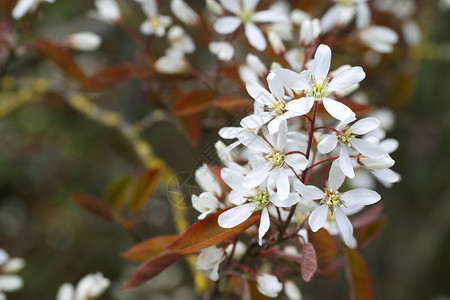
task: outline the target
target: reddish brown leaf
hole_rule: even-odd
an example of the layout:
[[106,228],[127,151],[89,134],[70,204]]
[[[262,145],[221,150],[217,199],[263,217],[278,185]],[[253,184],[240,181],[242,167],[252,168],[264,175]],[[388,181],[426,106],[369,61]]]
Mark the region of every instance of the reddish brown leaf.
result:
[[83,194],[74,194],[70,196],[74,202],[81,206],[90,212],[106,220],[110,221],[115,219],[114,213],[110,207],[105,203],[101,200],[92,196]]
[[108,185],[104,198],[107,203],[112,207],[117,210],[122,208],[128,199],[130,188],[132,182],[131,177],[127,176],[113,181],[113,182]]
[[82,84],[87,78],[85,74],[75,61],[69,52],[68,52],[61,46],[55,43],[43,39],[39,39],[34,42],[33,46],[40,51],[43,56],[57,65],[61,69],[64,74]]
[[223,97],[218,99],[217,99],[212,103],[214,107],[215,107],[231,112],[241,111],[246,109],[249,105],[254,104],[250,100],[242,98],[234,97]]
[[175,253],[161,253],[150,260],[144,263],[135,270],[129,279],[127,284],[124,289],[126,289],[138,286],[154,277],[167,268],[172,265],[184,258],[184,255]]
[[130,64],[120,64],[122,65],[117,65],[106,68],[98,72],[93,75],[88,77],[81,85],[81,89],[88,91],[99,91],[113,87],[130,78],[134,76],[135,72],[134,66]]
[[337,248],[336,244],[334,240],[329,233],[325,229],[321,228],[316,232],[309,231],[308,235],[310,243],[314,246],[317,258],[318,266],[321,273],[325,273],[330,267],[337,252]]
[[181,116],[185,116],[195,114],[200,112],[210,107],[212,102],[213,98],[212,94],[206,91],[200,90],[196,90],[188,93],[184,95],[177,99],[171,111],[176,115]]
[[366,226],[374,222],[379,219],[384,206],[382,203],[378,203],[369,207],[352,219],[352,224],[355,229]]
[[371,279],[366,265],[364,260],[360,254],[355,250],[350,248],[346,248],[345,252],[346,260],[346,268],[345,268],[348,281],[350,286],[351,296],[351,300],[358,300],[360,299],[369,300],[373,299],[373,293]]
[[305,243],[303,246],[301,264],[301,273],[303,278],[306,282],[310,282],[315,274],[315,273],[317,269],[317,260],[316,253],[314,247],[311,243]]
[[260,216],[258,213],[254,213],[249,219],[237,226],[232,228],[223,228],[218,225],[218,216],[226,210],[222,210],[220,211],[208,216],[204,219],[198,221],[191,226],[173,243],[167,247],[167,249],[180,253],[186,254],[196,252],[200,250],[217,244],[235,236],[254,224],[259,220]]
[[187,115],[189,116],[180,117],[180,120],[183,125],[185,129],[190,141],[196,146],[198,146],[200,142],[202,134],[202,129],[201,120],[199,116],[197,115]]
[[160,236],[148,239],[137,244],[132,247],[121,255],[124,257],[131,260],[138,261],[146,261],[163,252],[167,250],[164,249],[170,244],[174,242],[178,237],[178,235],[167,235],[163,236]]
[[381,233],[385,226],[387,222],[387,218],[382,218],[380,219],[375,221],[363,227],[356,229],[354,235],[358,242],[358,248],[362,248],[367,245]]
[[131,196],[129,205],[131,212],[135,213],[140,210],[147,201],[157,186],[159,179],[160,173],[160,169],[149,169],[141,175],[136,184]]

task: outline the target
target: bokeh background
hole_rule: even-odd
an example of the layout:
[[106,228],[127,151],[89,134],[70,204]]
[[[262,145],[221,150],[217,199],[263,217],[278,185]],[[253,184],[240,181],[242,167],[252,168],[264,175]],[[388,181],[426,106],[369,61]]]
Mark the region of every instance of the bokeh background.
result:
[[[26,284],[23,289],[8,295],[8,299],[54,299],[58,287],[65,282],[75,283],[85,274],[99,271],[112,280],[112,288],[100,299],[196,299],[187,265],[183,262],[171,268],[156,279],[132,291],[120,291],[136,265],[118,256],[134,243],[121,228],[89,214],[71,201],[69,196],[74,193],[88,193],[100,197],[110,183],[142,171],[143,166],[128,143],[117,130],[103,126],[74,109],[56,93],[47,93],[11,107],[5,104],[14,92],[26,100],[30,91],[38,93],[44,83],[31,78],[40,77],[50,79],[51,88],[58,89],[58,83],[64,80],[53,65],[30,53],[11,65],[1,79],[0,106],[0,246],[14,256],[26,258],[27,266],[21,273]],[[402,181],[389,189],[379,186],[388,222],[383,232],[362,252],[367,261],[374,285],[375,299],[450,299],[450,259],[448,253],[450,246],[450,68],[449,11],[439,11],[437,1],[424,1],[417,17],[422,33],[422,43],[409,49],[401,41],[396,50],[381,60],[379,67],[361,86],[373,102],[392,109],[396,116],[396,126],[388,135],[400,141],[400,148],[391,156],[397,161],[393,169],[402,175]],[[133,60],[134,45],[124,33],[110,26],[86,17],[85,12],[93,8],[91,1],[58,1],[44,7],[32,27],[22,33],[29,38],[41,36],[60,42],[66,34],[91,29],[104,37],[101,50],[95,53],[77,53],[77,60],[88,72],[109,64]],[[193,184],[192,176],[202,152],[218,139],[215,126],[205,126],[205,132],[199,146],[193,146],[177,125],[163,117],[142,133],[145,138],[187,184]],[[99,106],[119,112],[130,122],[144,118],[152,106],[144,99],[137,82],[129,81],[108,92],[88,94]],[[166,192],[159,188],[145,208],[137,232],[142,237],[173,233],[174,229]],[[333,280],[315,279],[310,285],[298,280],[305,299],[348,299],[348,288],[343,274]],[[190,223],[195,220],[196,213],[191,208]]]

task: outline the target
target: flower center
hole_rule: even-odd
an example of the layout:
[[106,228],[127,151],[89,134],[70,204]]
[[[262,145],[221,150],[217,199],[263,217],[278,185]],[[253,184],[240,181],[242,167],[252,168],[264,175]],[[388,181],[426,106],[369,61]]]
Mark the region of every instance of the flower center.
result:
[[152,28],[159,28],[161,25],[161,21],[159,17],[157,16],[151,18],[150,17],[149,22]]
[[351,147],[350,141],[354,138],[355,138],[356,135],[352,133],[346,129],[343,129],[338,135],[337,133],[337,138],[340,143],[349,147]]
[[334,207],[337,206],[343,207],[345,206],[341,199],[340,198],[341,193],[337,192],[339,191],[334,191],[330,189],[326,189],[325,192],[325,196],[323,200],[321,201],[324,203],[329,207],[331,212],[333,213],[334,211]]
[[285,156],[284,153],[276,149],[274,149],[264,157],[271,163],[273,167],[278,167],[283,165],[285,160]]
[[269,204],[270,200],[270,196],[267,190],[263,190],[259,187],[253,188],[254,194],[250,195],[249,194],[246,198],[250,201],[255,203],[256,205],[256,210],[259,210],[263,208]]
[[285,102],[282,100],[274,100],[276,101],[270,104],[271,105],[266,106],[268,110],[272,113],[272,116],[282,116],[285,110]]
[[312,97],[317,100],[321,100],[327,96],[331,93],[328,90],[329,79],[327,78],[320,82],[316,80],[316,79],[312,74],[311,77],[311,81],[310,88],[306,93],[307,97]]
[[352,0],[338,0],[338,4],[345,6],[352,6],[354,5],[354,1]]
[[252,20],[253,12],[254,11],[248,10],[242,10],[239,16],[239,17],[242,21],[244,23],[250,22]]

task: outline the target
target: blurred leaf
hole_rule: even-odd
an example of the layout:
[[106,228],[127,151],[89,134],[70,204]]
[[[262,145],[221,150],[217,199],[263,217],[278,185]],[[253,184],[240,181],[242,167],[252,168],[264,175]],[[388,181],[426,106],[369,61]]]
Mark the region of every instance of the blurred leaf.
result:
[[223,228],[218,225],[218,216],[226,210],[226,209],[217,212],[208,216],[204,219],[198,221],[192,225],[173,243],[167,247],[167,249],[180,253],[186,254],[196,252],[202,249],[212,246],[229,239],[235,236],[254,224],[259,220],[260,216],[259,214],[255,213],[248,219],[244,222],[237,226],[232,228]]
[[104,199],[108,204],[116,209],[121,209],[126,202],[127,202],[131,184],[132,181],[130,177],[127,176],[116,180],[111,183],[107,188]]
[[87,78],[85,74],[82,70],[78,65],[70,53],[66,51],[63,47],[58,44],[43,39],[39,39],[34,42],[33,46],[40,51],[43,56],[57,65],[65,75],[75,80],[81,85]]
[[367,245],[380,234],[386,225],[387,224],[387,220],[386,218],[382,218],[380,219],[375,221],[363,227],[356,229],[354,235],[358,242],[358,248],[362,248]]
[[201,120],[199,116],[197,115],[190,115],[186,116],[180,117],[180,120],[184,127],[188,135],[190,141],[196,146],[198,146],[200,142],[202,134],[202,129]]
[[159,180],[160,174],[160,169],[149,169],[140,176],[136,184],[131,196],[129,205],[131,212],[135,213],[141,209],[154,191],[157,186]]
[[231,112],[242,111],[246,109],[249,105],[254,104],[250,100],[242,98],[236,97],[223,97],[218,99],[217,99],[212,103],[214,107],[215,107]]
[[328,232],[328,231],[322,228],[316,232],[308,231],[308,237],[310,242],[314,247],[316,253],[318,265],[319,269],[321,273],[325,273],[330,267],[337,252],[337,248],[336,244],[334,240]]
[[315,274],[315,273],[317,269],[317,260],[316,253],[314,247],[311,243],[305,243],[303,246],[302,252],[301,265],[301,273],[303,278],[306,282],[310,282]]
[[137,244],[132,247],[121,255],[124,257],[131,260],[138,261],[144,261],[148,260],[161,253],[165,251],[167,246],[175,241],[178,237],[178,235],[167,235],[163,236],[160,236],[148,239]]
[[206,91],[200,90],[195,90],[183,95],[177,99],[171,111],[176,115],[181,116],[185,116],[195,114],[200,112],[210,107],[212,103],[213,98],[212,94]]
[[373,299],[373,294],[372,285],[369,272],[366,265],[364,260],[360,254],[356,250],[349,248],[345,248],[346,264],[346,269],[345,267],[348,282],[349,282],[352,300],[361,300],[359,299],[369,300]]
[[1,12],[4,13],[5,16],[10,16],[12,10],[16,4],[16,1],[12,0],[1,0],[1,8],[2,6]]
[[167,268],[172,265],[184,258],[184,255],[175,253],[161,253],[150,260],[144,263],[135,270],[129,279],[127,284],[124,289],[126,289],[138,286],[154,277]]
[[412,98],[413,92],[415,91],[417,78],[416,74],[412,72],[408,72],[410,73],[402,74],[394,78],[389,91],[389,102],[392,107],[398,109],[406,105]]
[[88,77],[81,85],[81,89],[88,91],[99,91],[111,88],[132,77],[135,75],[135,69],[133,65],[129,64],[120,64],[122,65],[117,65],[106,68],[98,72],[93,75]]
[[73,201],[87,210],[92,213],[106,220],[110,221],[115,220],[115,215],[111,208],[105,203],[101,200],[92,196],[84,194],[75,194],[71,195],[72,202]]
[[357,228],[366,226],[374,222],[380,218],[380,215],[384,207],[385,206],[381,203],[376,203],[366,209],[351,220],[352,224],[355,229]]

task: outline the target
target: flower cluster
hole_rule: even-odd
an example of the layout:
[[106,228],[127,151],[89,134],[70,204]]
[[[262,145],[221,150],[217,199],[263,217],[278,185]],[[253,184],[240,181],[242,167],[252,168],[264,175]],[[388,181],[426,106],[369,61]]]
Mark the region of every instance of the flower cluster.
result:
[[14,274],[21,270],[25,265],[25,261],[21,258],[10,258],[8,254],[5,250],[0,248],[0,299],[6,299],[6,296],[4,292],[13,292],[19,290],[23,287],[23,280],[21,276]]

